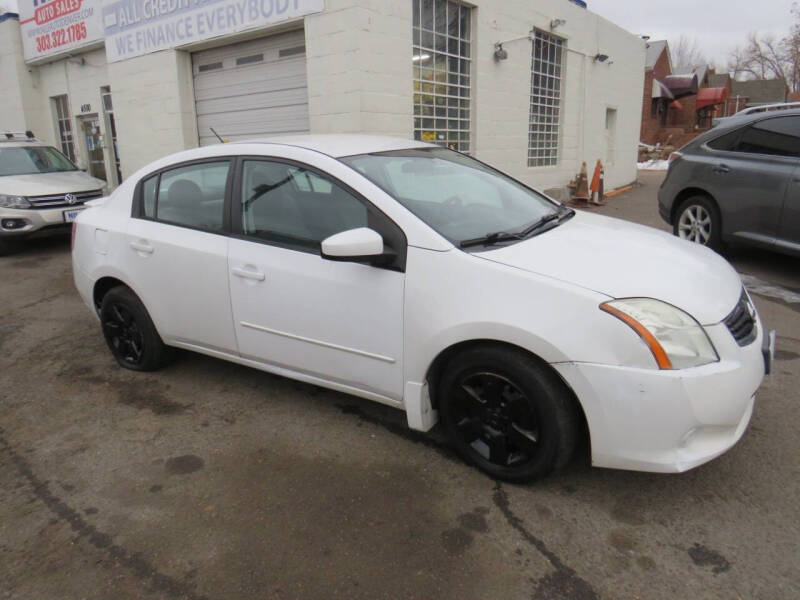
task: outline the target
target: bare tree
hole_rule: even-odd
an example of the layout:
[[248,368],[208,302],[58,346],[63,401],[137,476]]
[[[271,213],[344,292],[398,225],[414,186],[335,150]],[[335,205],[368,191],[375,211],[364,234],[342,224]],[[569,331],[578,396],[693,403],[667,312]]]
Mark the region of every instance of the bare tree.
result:
[[707,65],[708,61],[701,49],[698,39],[694,37],[690,37],[684,34],[680,36],[677,40],[670,41],[671,57],[673,67],[676,72],[689,71],[701,66]]

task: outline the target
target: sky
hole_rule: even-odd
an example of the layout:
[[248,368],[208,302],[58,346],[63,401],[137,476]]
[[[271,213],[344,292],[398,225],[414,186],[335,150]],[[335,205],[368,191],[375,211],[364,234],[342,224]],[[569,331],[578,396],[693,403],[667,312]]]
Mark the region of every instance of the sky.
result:
[[772,33],[779,38],[787,34],[792,21],[790,11],[794,0],[668,0],[662,3],[651,0],[587,0],[589,9],[636,34],[650,36],[652,40],[677,40],[682,34],[697,39],[701,49],[708,59],[720,68],[727,66],[729,51],[738,46],[744,44],[749,32]]

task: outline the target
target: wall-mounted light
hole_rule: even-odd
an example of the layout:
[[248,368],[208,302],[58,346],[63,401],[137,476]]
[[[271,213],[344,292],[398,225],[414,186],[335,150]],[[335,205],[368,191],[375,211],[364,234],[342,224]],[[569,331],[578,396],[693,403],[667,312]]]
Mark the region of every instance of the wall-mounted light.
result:
[[503,47],[502,43],[496,43],[495,46],[494,58],[498,61],[506,60],[508,57],[508,53]]
[[557,18],[552,20],[551,21],[550,26],[551,30],[555,30],[559,27],[566,25],[567,21],[564,19]]
[[598,53],[594,58],[595,62],[599,62],[602,63],[606,62],[609,58],[609,56],[605,54]]

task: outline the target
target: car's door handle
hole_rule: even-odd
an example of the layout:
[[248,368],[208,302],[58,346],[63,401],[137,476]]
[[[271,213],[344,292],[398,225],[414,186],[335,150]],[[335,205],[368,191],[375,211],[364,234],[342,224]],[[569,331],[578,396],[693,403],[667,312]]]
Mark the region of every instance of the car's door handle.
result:
[[729,173],[732,170],[727,165],[721,164],[712,168],[712,171],[716,173],[723,174]]
[[143,242],[132,241],[130,244],[130,247],[138,252],[149,254],[153,254],[155,248]]
[[238,277],[258,281],[265,281],[265,274],[261,272],[256,271],[242,268],[233,268],[232,271],[233,274]]

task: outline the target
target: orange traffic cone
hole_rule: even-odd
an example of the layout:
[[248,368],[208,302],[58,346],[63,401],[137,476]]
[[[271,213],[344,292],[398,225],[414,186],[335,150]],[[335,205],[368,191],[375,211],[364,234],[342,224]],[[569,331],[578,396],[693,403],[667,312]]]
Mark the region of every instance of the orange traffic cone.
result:
[[576,188],[576,191],[573,197],[574,200],[580,200],[588,202],[590,199],[587,170],[586,162],[583,161]]
[[594,172],[592,182],[590,188],[592,195],[591,203],[601,205],[603,202],[603,190],[604,168],[600,159],[598,159]]

